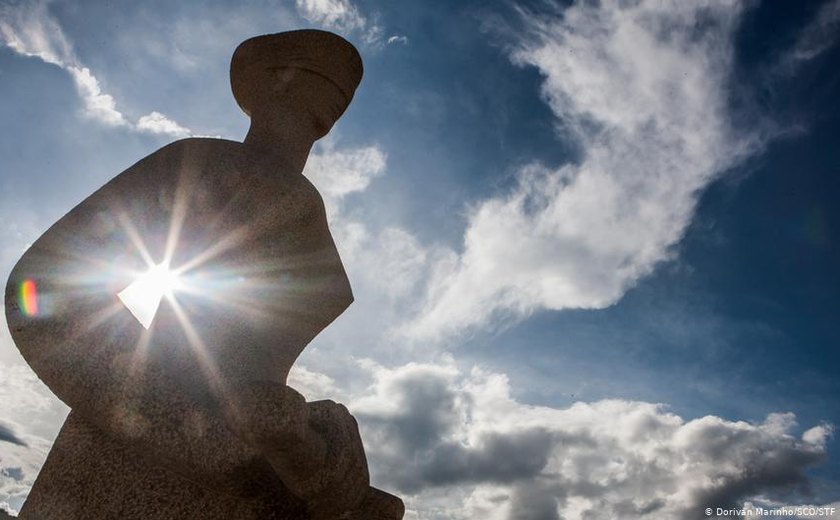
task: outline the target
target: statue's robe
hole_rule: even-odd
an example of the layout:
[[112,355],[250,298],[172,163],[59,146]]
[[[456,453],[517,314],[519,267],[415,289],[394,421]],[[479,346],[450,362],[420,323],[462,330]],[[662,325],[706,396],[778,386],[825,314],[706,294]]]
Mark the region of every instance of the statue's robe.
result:
[[[13,270],[6,289],[6,313],[12,337],[28,363],[53,392],[72,410],[21,512],[21,518],[39,520],[89,518],[222,518],[227,519],[306,518],[305,509],[286,489],[259,452],[229,430],[220,409],[241,384],[257,381],[284,384],[289,369],[307,343],[347,307],[353,296],[326,222],[323,203],[316,189],[298,172],[259,160],[241,143],[215,139],[187,139],[168,145],[130,167],[70,211],[28,249]],[[162,261],[169,250],[172,268],[195,263],[184,275],[186,285],[199,291],[175,295],[177,306],[164,299],[151,328],[147,332],[116,297],[149,263]],[[21,305],[19,289],[27,280],[34,283],[38,313]]]

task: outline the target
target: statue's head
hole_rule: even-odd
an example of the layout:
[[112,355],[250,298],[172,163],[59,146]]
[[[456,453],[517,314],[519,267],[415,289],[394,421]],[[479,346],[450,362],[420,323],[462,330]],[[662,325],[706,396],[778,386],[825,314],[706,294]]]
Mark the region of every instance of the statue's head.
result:
[[319,137],[324,136],[347,108],[360,81],[363,73],[362,61],[356,48],[342,37],[329,32],[317,30],[299,30],[255,37],[242,42],[234,52],[231,65],[231,83],[234,96],[241,108],[253,119],[270,117],[275,113],[281,113],[287,117],[290,113],[297,117],[308,118],[315,126]]

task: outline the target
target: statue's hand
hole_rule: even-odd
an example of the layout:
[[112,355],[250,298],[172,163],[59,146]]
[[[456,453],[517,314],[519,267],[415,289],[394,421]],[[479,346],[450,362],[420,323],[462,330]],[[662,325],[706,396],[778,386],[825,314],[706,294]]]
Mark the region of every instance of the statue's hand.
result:
[[345,406],[330,400],[323,400],[309,403],[310,427],[325,440],[326,452],[323,465],[314,472],[317,480],[309,482],[310,488],[307,500],[310,512],[314,519],[327,519],[336,518],[349,511],[357,509],[369,492],[369,475],[364,449],[355,418],[351,415]]
[[[282,456],[294,456],[301,459],[306,459],[306,468],[323,460],[325,448],[319,436],[313,434],[309,426],[309,411],[304,397],[293,389],[283,384],[271,382],[252,382],[237,390],[234,395],[228,396],[224,406],[224,413],[232,429],[246,441],[265,452],[269,452]],[[289,463],[282,473],[292,475],[300,469]]]
[[358,508],[368,495],[369,477],[364,450],[355,419],[343,405],[330,401],[318,401],[307,404],[301,395],[287,386],[275,383],[256,383],[239,392],[226,408],[226,415],[234,430],[248,442],[259,448],[289,490],[304,501],[314,519],[336,518],[344,513]]
[[402,520],[404,513],[404,505],[400,499],[369,485],[369,474],[363,446],[356,421],[345,406],[329,400],[310,402],[310,426],[326,439],[327,451],[323,467],[316,472],[321,478],[318,486],[315,486],[313,496],[308,500],[309,512],[315,520],[342,518],[349,520]]

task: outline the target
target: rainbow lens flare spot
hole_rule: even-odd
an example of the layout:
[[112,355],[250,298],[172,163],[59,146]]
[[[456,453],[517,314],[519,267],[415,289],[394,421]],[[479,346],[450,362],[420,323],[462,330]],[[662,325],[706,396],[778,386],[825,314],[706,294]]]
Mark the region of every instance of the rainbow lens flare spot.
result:
[[32,279],[27,279],[20,284],[19,291],[19,301],[20,307],[24,315],[32,317],[38,315],[38,297],[36,284]]

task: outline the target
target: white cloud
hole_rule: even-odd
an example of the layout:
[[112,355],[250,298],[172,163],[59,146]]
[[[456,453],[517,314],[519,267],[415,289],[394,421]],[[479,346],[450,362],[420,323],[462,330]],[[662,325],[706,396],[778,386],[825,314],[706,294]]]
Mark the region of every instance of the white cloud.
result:
[[346,148],[337,148],[334,141],[329,139],[317,145],[309,159],[303,172],[314,184],[324,199],[332,234],[355,291],[366,296],[354,302],[354,307],[366,306],[368,312],[376,314],[375,322],[377,328],[401,322],[410,308],[416,310],[418,292],[423,290],[424,284],[432,273],[453,261],[451,250],[422,244],[413,234],[397,226],[389,226],[379,229],[372,229],[357,216],[346,212],[346,196],[363,192],[377,178],[385,174],[387,167],[387,154],[377,145]]
[[[10,443],[0,439],[0,502],[6,502],[11,510],[19,510],[25,500],[56,435],[67,413],[67,407],[55,398],[36,376],[29,367],[17,364],[9,365],[0,363],[0,416],[6,428],[12,431],[21,443]],[[11,348],[11,340],[3,336],[0,348]],[[1,326],[6,327],[4,319]]]
[[99,81],[91,73],[87,67],[69,66],[65,66],[66,70],[70,73],[74,81],[78,91],[84,103],[86,115],[107,125],[116,126],[123,126],[127,124],[126,120],[122,113],[116,109],[116,104],[112,96],[101,91]]
[[46,2],[22,2],[24,3],[0,6],[0,35],[7,46],[11,48],[20,54],[27,56],[37,57],[48,63],[63,66],[74,61],[72,47],[65,37],[57,21],[49,14]]
[[0,6],[0,37],[7,46],[19,54],[30,57],[36,57],[47,63],[59,66],[70,74],[84,106],[84,115],[105,125],[127,127],[142,132],[183,137],[190,134],[190,130],[181,126],[156,111],[142,117],[136,124],[129,122],[125,116],[117,107],[113,96],[102,91],[100,82],[92,72],[80,62],[59,23],[49,11],[48,2],[35,0]]
[[827,440],[833,436],[834,429],[832,425],[818,425],[804,432],[802,436],[802,440],[816,446],[825,446]]
[[408,37],[403,35],[391,35],[387,40],[387,44],[397,44],[408,45],[409,41]]
[[124,116],[116,109],[114,99],[109,95],[102,93],[100,83],[87,67],[82,66],[74,53],[71,45],[58,22],[49,12],[47,3],[34,1],[4,6],[0,12],[0,34],[8,47],[22,55],[39,58],[45,62],[56,65],[64,69],[70,74],[83,101],[86,115],[108,125],[119,126],[126,124]]
[[350,31],[364,28],[368,21],[349,0],[296,0],[296,5],[301,15],[312,23],[316,23],[328,28],[343,31]]
[[430,251],[423,247],[413,235],[399,228],[390,227],[385,229],[378,234],[374,242],[354,255],[364,272],[363,276],[381,293],[393,299],[402,298],[409,298],[416,294],[416,290],[428,273],[427,268],[428,261],[431,256]]
[[292,368],[287,380],[287,384],[303,395],[309,401],[324,399],[329,399],[338,400],[340,392],[336,385],[334,380],[325,374],[314,372],[301,365],[294,365]]
[[[400,311],[415,305],[414,298],[429,274],[429,266],[441,262],[435,255],[441,252],[423,247],[415,237],[401,228],[390,227],[374,232],[359,222],[337,220],[331,227],[341,257],[350,275],[354,288],[360,289],[364,297],[353,305],[369,305],[370,311],[378,314],[377,327],[388,325],[405,318]],[[383,302],[376,300],[381,296],[389,303],[384,305],[389,309],[382,309]],[[388,312],[388,319],[384,319],[384,312]]]
[[366,43],[371,44],[378,44],[382,36],[382,30],[380,26],[363,15],[355,5],[348,0],[296,0],[296,6],[300,15],[311,23],[319,25],[326,29],[344,33],[350,33],[354,31],[360,32]]
[[796,424],[793,414],[771,414],[761,423],[730,421],[713,415],[687,421],[658,404],[620,400],[577,403],[565,409],[526,405],[514,399],[506,376],[475,368],[468,374],[461,374],[451,361],[440,364],[410,364],[390,370],[366,361],[375,382],[366,394],[354,400],[350,408],[360,421],[375,480],[404,494],[419,518],[482,518],[489,519],[550,518],[581,519],[644,518],[659,519],[703,517],[705,507],[731,507],[753,497],[798,492],[806,479],[804,471],[825,459],[825,429],[819,436],[813,428],[800,437],[795,436]]
[[[318,189],[324,200],[332,233],[344,264],[350,275],[354,288],[359,289],[365,294],[367,302],[356,301],[355,306],[370,304],[379,295],[394,303],[405,303],[414,295],[428,275],[430,267],[440,262],[435,255],[438,251],[425,247],[410,233],[398,227],[392,226],[377,230],[372,230],[358,218],[343,211],[347,195],[362,193],[377,178],[385,174],[387,163],[387,154],[377,145],[349,148],[336,148],[334,141],[328,140],[317,146],[307,162],[304,173]],[[383,322],[381,313],[378,320],[380,326]]]
[[463,252],[454,264],[440,267],[430,286],[425,311],[405,329],[411,336],[430,339],[488,323],[492,317],[522,316],[536,309],[603,308],[613,304],[661,262],[670,259],[693,215],[699,191],[758,146],[753,136],[735,134],[729,124],[726,101],[732,58],[732,40],[746,3],[734,1],[666,2],[646,0],[637,2],[577,2],[561,14],[541,16],[522,14],[530,30],[511,56],[518,65],[536,67],[544,77],[542,94],[559,120],[560,131],[580,144],[580,162],[557,168],[532,163],[518,171],[516,187],[509,192],[480,202],[470,209]]
[[318,189],[325,202],[328,214],[331,219],[340,211],[340,204],[343,198],[350,194],[364,191],[373,179],[384,174],[387,161],[387,156],[383,150],[376,145],[354,148],[336,149],[333,141],[327,139],[317,145],[308,159],[303,173]]
[[138,130],[156,134],[166,134],[175,137],[188,137],[192,132],[187,128],[181,126],[176,122],[171,120],[159,112],[154,111],[142,117],[137,121],[136,126]]

